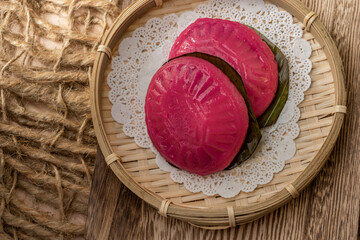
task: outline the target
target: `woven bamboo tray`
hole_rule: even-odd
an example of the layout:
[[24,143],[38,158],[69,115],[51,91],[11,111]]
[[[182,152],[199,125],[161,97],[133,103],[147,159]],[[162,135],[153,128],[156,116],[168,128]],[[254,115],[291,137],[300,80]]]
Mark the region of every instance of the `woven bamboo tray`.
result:
[[311,58],[313,68],[310,75],[312,80],[311,86],[305,93],[305,99],[300,105],[301,116],[298,122],[301,131],[299,137],[295,141],[297,150],[295,156],[286,163],[284,170],[274,176],[273,180],[267,184],[258,186],[255,191],[248,193],[242,192],[233,198],[227,199],[217,196],[210,197],[200,193],[191,193],[181,184],[173,182],[168,173],[160,170],[155,163],[154,155],[150,149],[143,149],[137,146],[132,138],[127,137],[122,131],[122,125],[114,121],[111,116],[111,104],[108,98],[109,88],[106,83],[106,76],[111,70],[109,57],[117,52],[117,47],[122,38],[130,36],[133,30],[144,25],[149,18],[191,10],[199,4],[206,2],[202,0],[185,0],[181,1],[171,0],[164,2],[148,0],[139,0],[124,10],[107,33],[100,47],[94,65],[91,86],[92,116],[98,141],[107,163],[111,169],[122,182],[137,195],[158,210],[160,214],[177,218],[198,226],[214,229],[225,228],[252,221],[279,207],[298,195],[301,190],[315,177],[324,164],[333,147],[340,130],[344,118],[346,98],[341,60],[335,45],[322,23],[317,19],[317,15],[309,10],[297,0],[275,0],[271,2],[294,15],[294,21],[304,28],[304,38],[309,41],[313,50]]

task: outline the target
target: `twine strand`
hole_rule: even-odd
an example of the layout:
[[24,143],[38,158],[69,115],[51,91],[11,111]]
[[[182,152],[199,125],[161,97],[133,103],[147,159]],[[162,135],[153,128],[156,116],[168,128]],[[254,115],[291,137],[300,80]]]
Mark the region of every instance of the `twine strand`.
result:
[[58,92],[56,101],[58,106],[64,113],[64,118],[66,118],[68,113],[67,105],[66,104],[63,98],[63,86],[61,83],[58,87]]
[[[7,134],[12,135],[19,136],[31,140],[40,144],[46,144],[51,145],[53,138],[49,137],[48,134],[39,132],[33,129],[21,126],[13,126],[9,124],[1,123],[0,121],[0,131]],[[70,153],[87,154],[91,156],[96,156],[96,148],[93,146],[88,146],[83,144],[79,144],[75,141],[73,142],[65,138],[60,136],[54,144],[53,147],[63,151],[69,152]]]
[[85,162],[84,158],[81,156],[80,157],[80,158],[85,174],[89,184],[90,187],[92,179],[88,168],[88,167]]
[[56,72],[59,67],[63,57],[64,53],[66,49],[70,44],[70,40],[68,39],[66,39],[61,50],[57,60],[53,67],[53,71]]
[[56,182],[56,186],[58,193],[58,199],[60,218],[59,220],[62,222],[64,221],[65,217],[63,201],[63,196],[62,183],[60,175],[58,170],[56,166],[52,165],[55,174]]
[[87,15],[85,21],[85,25],[84,23],[85,27],[85,33],[87,33],[91,23],[91,13],[90,9],[87,9]]
[[79,129],[77,137],[77,141],[80,145],[82,142],[82,140],[85,129],[89,119],[91,118],[88,116],[86,116],[83,121]]
[[12,13],[13,12],[9,11],[5,13],[5,17],[2,24],[0,25],[0,29],[4,29],[8,24],[10,20],[10,17]]
[[3,226],[4,222],[3,224],[3,216],[5,208],[5,199],[3,198],[1,198],[0,207],[0,232],[3,232],[4,231]]
[[[15,95],[9,93],[9,97],[16,101],[11,102],[6,106],[6,111],[10,113],[14,117],[18,117],[23,119],[25,118],[30,120],[25,122],[36,122],[38,127],[42,123],[48,126],[59,128],[63,126],[69,131],[78,131],[81,127],[83,123],[79,121],[69,120],[64,118],[64,116],[57,113],[51,113],[47,114],[43,113],[37,113],[26,111],[19,101]],[[89,140],[89,137],[95,137],[95,133],[93,129],[85,127],[82,133],[82,141],[85,137],[85,141]],[[3,105],[7,104],[6,103],[5,98]],[[4,123],[7,119],[3,119]]]
[[[3,150],[4,149],[0,148],[0,182],[3,183],[3,179],[5,168],[4,169],[5,164],[5,160],[3,152]],[[1,138],[0,140],[1,142]],[[1,215],[0,217],[1,219]]]
[[[17,187],[18,187],[23,191],[30,195],[34,196],[35,200],[38,201],[47,202],[51,207],[58,208],[58,193],[56,192],[49,191],[45,188],[37,186],[20,179],[18,179],[18,182]],[[72,211],[73,213],[80,214],[87,211],[87,203],[77,199],[73,199],[72,192],[64,192],[64,202],[68,204],[67,205],[66,209],[64,206],[64,210]]]
[[27,19],[25,31],[25,42],[29,42],[30,28],[30,23],[31,19],[30,17],[30,13],[28,9],[27,5],[25,5],[26,19]]
[[0,91],[1,97],[1,106],[2,118],[4,122],[7,122],[7,109],[5,97],[4,89],[1,88],[0,90],[1,92]]
[[17,171],[14,171],[13,174],[13,180],[11,188],[6,197],[6,202],[7,204],[10,200],[15,189],[17,182],[17,178],[18,174]]
[[60,127],[62,128],[58,131],[49,145],[51,147],[55,146],[54,145],[64,132],[65,128],[64,127]]
[[[46,174],[42,174],[42,175],[39,174],[27,165],[18,161],[18,160],[8,155],[5,155],[5,159],[7,163],[11,167],[25,177],[26,177],[30,180],[31,180],[40,184],[51,185],[55,187],[57,186],[57,180],[53,177]],[[81,185],[76,184],[68,180],[63,179],[62,181],[62,185],[66,188],[68,188],[79,193],[89,194],[89,190],[88,188]]]
[[37,224],[33,223],[28,220],[24,218],[19,217],[16,215],[12,214],[9,210],[5,209],[4,212],[3,216],[3,220],[7,225],[16,227],[28,232],[34,233],[38,236],[44,238],[52,238],[56,236],[53,232],[42,227]]
[[14,240],[18,240],[17,234],[15,228],[12,228]]
[[66,162],[61,158],[56,155],[40,149],[25,145],[19,144],[15,147],[10,137],[0,136],[0,145],[3,149],[0,149],[0,182],[2,174],[3,176],[5,162],[3,152],[5,150],[9,152],[19,151],[19,154],[28,158],[32,158],[36,159],[41,162],[41,161],[55,165],[73,172],[78,172],[85,173],[83,165],[73,162]]
[[22,56],[25,52],[26,51],[21,51],[19,54],[12,58],[2,67],[0,72],[0,76],[3,76],[5,71],[8,67]]

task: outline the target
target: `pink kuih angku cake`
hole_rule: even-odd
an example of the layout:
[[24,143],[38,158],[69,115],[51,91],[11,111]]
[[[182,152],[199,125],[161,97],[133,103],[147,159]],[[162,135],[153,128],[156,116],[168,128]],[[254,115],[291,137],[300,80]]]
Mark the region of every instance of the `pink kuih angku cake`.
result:
[[172,60],[160,68],[153,77],[148,89],[145,105],[145,109],[147,129],[152,142],[161,155],[172,164],[180,168],[203,176],[223,170],[229,165],[239,150],[246,136],[249,122],[248,111],[243,97],[225,74],[215,66],[209,62],[200,58],[186,56]]
[[188,53],[197,52],[204,53],[218,57],[230,64],[241,76],[254,113],[256,117],[261,116],[273,100],[278,87],[278,77],[277,64],[271,51],[267,45],[255,31],[240,23],[231,21],[218,19],[203,18],[197,20],[183,31],[176,40],[171,50],[169,59]]

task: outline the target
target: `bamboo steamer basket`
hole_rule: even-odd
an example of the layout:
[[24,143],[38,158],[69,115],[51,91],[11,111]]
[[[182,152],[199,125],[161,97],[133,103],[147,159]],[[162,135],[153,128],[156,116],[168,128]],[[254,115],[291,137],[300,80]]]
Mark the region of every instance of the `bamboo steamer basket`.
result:
[[270,183],[258,186],[253,192],[247,193],[242,192],[236,196],[229,199],[218,196],[207,196],[202,193],[191,193],[181,184],[176,183],[171,180],[169,173],[161,171],[157,166],[154,159],[155,155],[148,149],[143,149],[137,146],[132,138],[127,137],[122,131],[122,125],[114,121],[111,116],[111,104],[108,98],[109,88],[106,83],[107,74],[111,71],[110,63],[112,54],[117,52],[117,47],[122,38],[130,36],[132,31],[145,24],[147,20],[153,17],[161,17],[168,14],[177,13],[194,9],[197,5],[208,1],[200,0],[185,0],[181,1],[171,0],[165,2],[149,0],[139,0],[124,10],[119,16],[107,33],[100,47],[94,64],[91,83],[91,108],[93,121],[99,145],[109,167],[124,184],[139,197],[158,210],[160,214],[176,218],[197,226],[209,229],[223,229],[255,220],[278,208],[297,196],[311,181],[321,169],[331,152],[341,128],[344,118],[346,99],[342,63],[336,47],[329,34],[322,23],[317,19],[317,15],[309,10],[299,0],[273,0],[272,3],[292,14],[295,22],[304,28],[304,37],[311,45],[313,52],[310,59],[314,65],[310,74],[312,81],[310,88],[305,92],[305,99],[299,106],[301,113],[298,123],[301,131],[299,136],[295,141],[297,150],[295,156],[286,162],[284,169],[275,175]]

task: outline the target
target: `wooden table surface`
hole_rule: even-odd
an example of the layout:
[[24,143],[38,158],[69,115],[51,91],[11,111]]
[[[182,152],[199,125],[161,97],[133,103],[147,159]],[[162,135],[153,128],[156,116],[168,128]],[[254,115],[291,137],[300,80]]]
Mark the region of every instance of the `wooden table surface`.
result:
[[[342,131],[331,155],[323,169],[316,178],[301,194],[297,199],[293,200],[279,209],[251,223],[226,230],[213,231],[200,229],[175,219],[162,217],[151,207],[126,188],[107,167],[99,150],[96,164],[88,210],[88,216],[86,226],[86,239],[209,239],[334,239],[338,240],[359,238],[360,176],[360,149],[359,145],[360,135],[359,125],[360,111],[360,0],[302,0],[310,9],[319,14],[320,20],[324,23],[337,45],[343,61],[348,95],[347,105],[348,113]],[[124,5],[130,4],[127,0]]]

